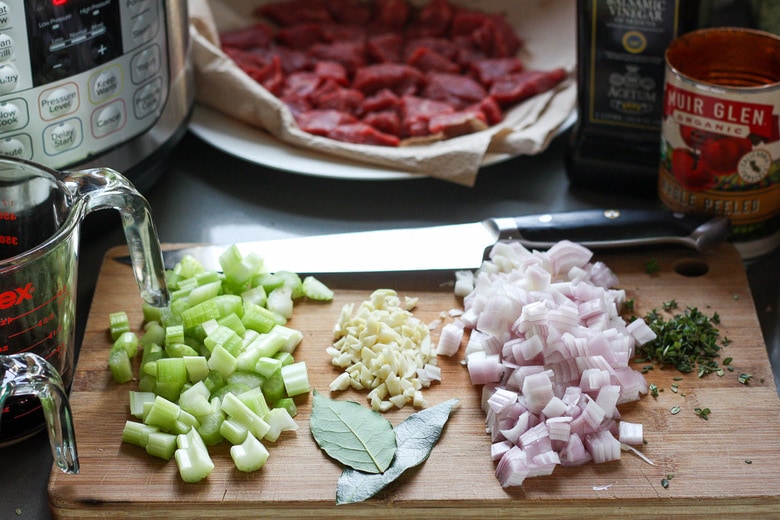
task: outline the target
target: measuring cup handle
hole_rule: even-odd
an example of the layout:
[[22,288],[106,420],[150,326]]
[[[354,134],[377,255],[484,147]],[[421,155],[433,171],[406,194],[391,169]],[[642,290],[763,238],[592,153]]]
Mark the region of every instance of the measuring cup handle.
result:
[[140,194],[128,179],[118,172],[109,168],[95,168],[73,172],[67,172],[64,181],[74,194],[83,198],[85,205],[85,213],[97,210],[111,208],[119,211],[132,263],[134,273],[142,298],[149,304],[155,307],[166,307],[170,301],[165,280],[165,270],[157,232],[154,226],[148,201]]
[[[71,410],[65,389],[60,376],[56,369],[43,358],[35,354],[27,353],[4,356],[0,356],[3,369],[0,374],[6,373],[0,393],[0,412],[6,399],[11,396],[32,395],[38,398],[42,406],[54,461],[57,467],[66,473],[79,474],[79,465]],[[16,374],[16,378],[7,378],[9,373]]]

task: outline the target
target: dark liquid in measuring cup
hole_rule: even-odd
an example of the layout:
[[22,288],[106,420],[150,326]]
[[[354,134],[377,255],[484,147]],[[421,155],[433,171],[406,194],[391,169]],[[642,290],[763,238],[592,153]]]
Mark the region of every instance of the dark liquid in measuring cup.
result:
[[[36,248],[42,249],[35,260],[16,269],[7,261],[0,276],[0,354],[13,354],[21,352],[33,352],[45,358],[59,371],[65,387],[69,388],[72,378],[73,310],[72,289],[75,258],[74,250],[68,243],[53,247],[38,248],[55,235],[64,222],[69,209],[55,183],[50,178],[38,177],[15,179],[6,172],[0,171],[0,261],[6,261]],[[44,428],[45,423],[39,399],[27,396],[12,396],[5,401],[0,419],[0,446],[6,445],[31,435]]]

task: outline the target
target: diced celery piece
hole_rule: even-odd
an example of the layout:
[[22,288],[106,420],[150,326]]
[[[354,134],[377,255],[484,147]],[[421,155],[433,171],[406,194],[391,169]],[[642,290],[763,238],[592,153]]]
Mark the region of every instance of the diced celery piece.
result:
[[253,287],[241,293],[242,300],[246,303],[247,302],[252,303],[256,305],[264,306],[266,302],[267,296],[266,292],[262,286],[256,286],[258,287]]
[[278,400],[274,403],[274,408],[285,408],[290,416],[294,418],[298,412],[297,407],[292,397],[285,397]]
[[183,310],[180,315],[185,329],[191,328],[201,324],[211,319],[216,319],[220,317],[220,310],[214,297],[201,303]]
[[274,274],[283,280],[283,286],[288,287],[291,291],[291,295],[293,299],[297,299],[303,296],[302,280],[298,274],[290,271],[279,270],[274,273]]
[[213,411],[210,401],[210,392],[202,381],[193,385],[189,388],[181,392],[178,403],[181,409],[195,416],[207,415]]
[[214,330],[207,331],[207,335],[204,340],[204,344],[213,354],[214,350],[217,346],[220,346],[229,352],[233,356],[238,355],[243,345],[241,337],[234,331],[228,327],[218,325]]
[[302,291],[305,296],[310,299],[320,301],[332,301],[334,294],[332,290],[319,280],[312,276],[306,276],[302,283]]
[[202,480],[210,475],[214,468],[214,464],[210,457],[206,446],[196,429],[191,429],[188,433],[177,436],[177,442],[178,448],[175,452],[174,456],[181,477],[185,482],[192,483]]
[[248,388],[259,388],[262,384],[265,378],[255,372],[237,370],[227,378],[227,384],[233,385],[237,384],[244,385]]
[[214,346],[214,348],[208,360],[208,365],[211,370],[215,370],[221,374],[225,378],[229,377],[236,369],[237,366],[236,359],[232,354],[221,345]]
[[220,433],[223,438],[232,444],[239,444],[244,441],[249,433],[248,428],[237,420],[226,417],[220,425]]
[[156,388],[156,377],[152,375],[148,374],[140,374],[138,385],[138,390],[145,392],[154,392]]
[[145,301],[142,305],[143,321],[147,323],[150,322],[157,322],[161,323],[165,321],[170,316],[169,309],[162,307],[157,307],[150,304]]
[[179,343],[184,343],[185,339],[184,334],[184,326],[180,324],[172,325],[165,328],[165,342],[164,346]]
[[187,374],[186,365],[183,358],[164,358],[159,359],[156,363],[157,371],[156,375],[157,381],[157,393],[169,400],[173,401],[177,400],[181,391],[187,380]]
[[258,386],[249,390],[236,395],[240,401],[248,407],[260,417],[264,417],[268,413],[270,409],[267,403],[264,395],[262,391]]
[[248,302],[244,302],[244,312],[242,317],[242,321],[246,328],[262,333],[267,333],[276,325],[286,323],[286,319],[282,316],[264,307]]
[[270,455],[268,451],[262,443],[252,435],[247,435],[246,439],[242,443],[231,446],[230,453],[232,459],[237,469],[244,472],[252,472],[260,469],[266,462]]
[[205,380],[208,376],[210,372],[207,359],[205,356],[189,356],[185,355],[183,357],[187,373],[188,381],[194,383]]
[[129,402],[130,414],[139,419],[143,418],[144,402],[153,402],[155,398],[155,394],[150,391],[129,391]]
[[153,432],[148,435],[148,441],[146,445],[146,452],[150,455],[166,460],[173,458],[177,447],[177,435],[163,432]]
[[208,388],[212,395],[220,389],[225,386],[225,377],[219,372],[211,369],[207,377],[204,381],[204,383]]
[[133,358],[138,352],[139,341],[137,336],[134,332],[128,331],[120,334],[114,342],[111,349],[123,349],[127,352],[128,358]]
[[[187,297],[187,305],[191,307],[219,295],[222,290],[222,282],[218,280],[200,285],[198,285],[192,289]],[[197,280],[193,280],[197,285]]]
[[254,254],[250,254],[243,256],[236,245],[231,245],[219,256],[219,261],[226,278],[226,282],[230,285],[240,285],[247,282],[263,268],[263,262],[262,258]]
[[297,347],[303,339],[303,334],[299,330],[288,327],[281,325],[277,325],[272,331],[272,333],[284,339],[284,342],[279,350],[292,353]]
[[293,431],[299,429],[297,424],[288,412],[286,408],[277,407],[272,409],[266,414],[265,419],[269,426],[269,430],[263,438],[271,442],[276,442],[283,431]]
[[224,277],[219,271],[215,270],[208,270],[202,272],[195,275],[194,278],[199,286],[208,284],[214,282],[218,281],[222,281]]
[[281,369],[280,371],[275,372],[265,380],[262,386],[262,390],[268,402],[275,402],[285,396],[285,388],[281,373]]
[[300,361],[295,363],[288,365],[282,367],[280,372],[283,380],[285,389],[288,396],[293,397],[300,394],[308,393],[310,389],[307,368],[305,361]]
[[286,286],[281,286],[271,291],[267,297],[266,308],[288,319],[292,317],[294,304],[292,297],[292,290]]
[[166,330],[160,323],[155,321],[156,322],[148,322],[145,326],[145,330],[139,341],[140,346],[145,349],[148,345],[152,344],[163,345],[166,337]]
[[225,419],[225,415],[219,408],[219,403],[217,400],[217,410],[203,416],[199,417],[200,425],[197,430],[206,446],[212,446],[220,443],[224,438],[220,431],[221,426]]
[[255,367],[255,371],[259,374],[265,377],[269,377],[275,372],[281,368],[282,364],[281,360],[275,358],[269,357],[261,357],[257,362]]
[[288,352],[277,352],[273,357],[278,360],[279,360],[282,366],[288,365],[294,363],[294,358],[292,354]]
[[126,350],[122,348],[117,349],[113,349],[109,352],[108,365],[114,381],[118,383],[125,383],[131,380],[133,376],[132,371],[132,366]]
[[270,427],[264,420],[254,412],[234,394],[228,392],[224,397],[221,404],[222,410],[232,419],[238,422],[247,428],[256,438],[262,438],[268,431]]
[[212,392],[212,397],[223,399],[226,394],[231,393],[237,395],[246,391],[251,390],[251,387],[242,382],[238,383],[226,384],[213,393]]
[[166,345],[165,352],[168,357],[173,357],[182,358],[186,356],[195,357],[199,355],[197,351],[190,346],[186,344],[182,343],[175,343]]
[[158,427],[138,422],[127,420],[124,427],[121,438],[122,442],[145,448],[148,442],[149,434],[160,431]]
[[122,334],[130,331],[130,327],[128,315],[125,311],[118,311],[109,314],[109,325],[111,337],[114,341]]
[[181,410],[178,404],[162,397],[158,395],[149,409],[144,418],[144,423],[151,426],[156,426],[165,431],[172,431],[174,423],[177,419]]
[[241,298],[239,295],[231,294],[224,294],[217,296],[212,299],[215,303],[218,309],[218,318],[227,316],[232,313],[242,316],[243,312],[243,303]]
[[247,330],[240,318],[236,313],[232,313],[224,317],[217,320],[220,325],[227,327],[231,329],[241,337]]

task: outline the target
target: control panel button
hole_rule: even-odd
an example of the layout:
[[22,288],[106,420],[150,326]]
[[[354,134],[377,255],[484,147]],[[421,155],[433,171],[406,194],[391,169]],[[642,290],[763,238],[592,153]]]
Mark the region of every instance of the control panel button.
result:
[[3,94],[13,92],[16,88],[19,82],[19,72],[13,64],[9,63],[0,63],[0,94]]
[[138,90],[134,96],[134,110],[136,118],[141,119],[156,112],[161,106],[163,101],[162,80],[158,78]]
[[122,84],[122,70],[117,66],[112,66],[98,72],[90,77],[89,82],[89,91],[90,101],[95,104],[105,101],[117,95],[121,92]]
[[[14,54],[14,48],[15,44],[13,38],[7,34],[3,33],[4,34],[0,34],[0,61],[4,61],[8,60],[12,58]],[[0,19],[2,19],[2,15],[0,15]]]
[[75,112],[79,107],[78,88],[75,83],[67,83],[42,92],[39,98],[39,106],[41,117],[45,120],[52,120]]
[[20,128],[26,123],[26,115],[22,109],[14,102],[2,102],[0,105],[0,132],[3,132]]
[[134,17],[130,36],[134,45],[141,45],[152,40],[158,31],[159,25],[159,19],[156,9],[148,9]]
[[142,50],[131,58],[130,67],[132,83],[139,84],[153,77],[160,71],[161,63],[161,51],[159,46],[155,44]]
[[6,2],[0,1],[0,29],[8,28],[11,22],[10,17],[10,13],[9,8]]
[[26,159],[31,159],[33,154],[31,139],[29,135],[23,134],[14,136],[10,136],[0,140],[0,154],[8,157]]
[[75,118],[46,127],[43,134],[45,152],[50,155],[55,155],[77,147],[82,140],[81,122]]
[[126,4],[128,8],[131,13],[139,13],[144,11],[149,8],[150,0],[126,0]]
[[100,138],[110,134],[120,129],[125,125],[126,119],[126,112],[124,104],[120,99],[106,106],[101,107],[93,112],[91,123],[92,123],[92,132],[95,138]]

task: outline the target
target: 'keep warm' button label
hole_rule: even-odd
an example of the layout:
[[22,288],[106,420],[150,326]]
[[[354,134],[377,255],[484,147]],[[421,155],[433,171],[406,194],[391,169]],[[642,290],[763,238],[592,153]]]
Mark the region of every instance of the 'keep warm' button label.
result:
[[43,120],[51,120],[74,113],[79,107],[78,86],[74,83],[68,83],[43,91],[39,97],[39,111]]

